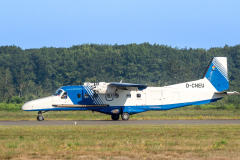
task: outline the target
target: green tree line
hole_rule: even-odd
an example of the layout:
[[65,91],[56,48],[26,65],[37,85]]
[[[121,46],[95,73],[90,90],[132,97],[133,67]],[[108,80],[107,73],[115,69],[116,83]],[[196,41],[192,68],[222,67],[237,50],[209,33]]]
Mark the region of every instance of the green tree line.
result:
[[[138,44],[132,44],[123,45],[106,45],[90,44],[76,45],[69,48],[63,48],[45,47],[38,49],[22,49],[16,46],[0,46],[0,102],[26,101],[44,96],[51,95],[58,88],[65,85],[80,85],[87,81],[93,82],[96,81],[117,82],[122,80],[125,82],[146,84],[154,86],[161,86],[194,80],[201,78],[211,58],[217,56],[224,56],[228,58],[228,72],[230,83],[230,90],[240,91],[240,45],[232,46],[225,45],[224,47],[211,48],[207,50],[199,48],[195,49],[191,48],[174,48],[170,46],[146,43]],[[232,103],[239,104],[239,96],[225,99]]]

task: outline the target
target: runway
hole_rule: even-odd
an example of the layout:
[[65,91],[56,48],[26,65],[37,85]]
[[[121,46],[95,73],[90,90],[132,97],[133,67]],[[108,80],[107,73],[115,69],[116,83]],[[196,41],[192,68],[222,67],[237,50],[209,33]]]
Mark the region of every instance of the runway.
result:
[[240,119],[236,120],[130,120],[126,121],[118,120],[120,121],[104,120],[81,120],[71,121],[46,121],[48,120],[42,121],[0,121],[0,125],[14,125],[18,126],[27,125],[70,125],[75,125],[75,121],[76,123],[76,125],[163,125],[172,124],[170,125],[177,124],[188,125],[192,125],[197,124],[195,125],[218,124],[240,124]]

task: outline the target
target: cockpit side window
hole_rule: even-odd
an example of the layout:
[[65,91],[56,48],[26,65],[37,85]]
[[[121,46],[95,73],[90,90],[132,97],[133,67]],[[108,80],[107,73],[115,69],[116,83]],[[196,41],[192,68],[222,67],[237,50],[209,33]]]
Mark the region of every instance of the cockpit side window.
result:
[[61,95],[61,99],[67,99],[67,92],[64,92],[62,96]]
[[87,93],[85,93],[84,96],[84,98],[89,98],[89,94]]
[[58,89],[60,90],[55,91],[57,92],[52,95],[56,96],[60,96],[62,92],[62,90]]

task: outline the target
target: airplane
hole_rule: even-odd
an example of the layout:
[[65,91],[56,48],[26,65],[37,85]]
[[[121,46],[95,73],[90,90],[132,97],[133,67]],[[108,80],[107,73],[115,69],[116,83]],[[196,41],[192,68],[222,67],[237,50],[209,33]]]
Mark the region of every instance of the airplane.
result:
[[88,110],[95,111],[111,115],[112,120],[119,120],[120,114],[123,121],[124,120],[128,120],[131,115],[152,110],[154,111],[159,110],[166,110],[193,105],[200,105],[218,101],[227,95],[238,95],[239,93],[235,91],[231,92],[226,92],[225,90],[229,89],[229,81],[227,71],[227,57],[214,57],[210,62],[202,78],[198,80],[183,83],[160,87],[151,87],[147,85],[141,84],[124,83],[120,82],[108,83],[104,82],[94,83],[85,82],[83,86],[65,86],[61,87],[51,96],[30,101],[24,104],[21,109],[25,111],[38,111],[37,121],[45,120],[42,114],[49,111],[84,111]]

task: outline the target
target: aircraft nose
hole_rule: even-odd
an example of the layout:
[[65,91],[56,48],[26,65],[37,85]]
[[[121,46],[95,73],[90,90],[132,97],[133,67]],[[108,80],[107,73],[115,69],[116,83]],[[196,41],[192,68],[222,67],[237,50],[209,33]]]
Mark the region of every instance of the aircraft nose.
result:
[[23,110],[27,110],[28,107],[26,103],[20,108]]
[[23,110],[30,110],[31,104],[31,102],[28,102],[24,104],[21,108]]
[[40,110],[44,109],[51,108],[52,104],[52,96],[49,97],[41,98],[40,99],[32,100],[24,104],[21,108],[21,109],[27,111],[25,110],[30,111],[37,110],[42,109]]

